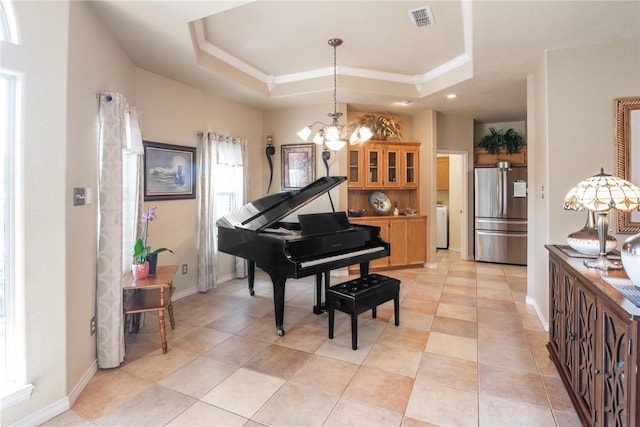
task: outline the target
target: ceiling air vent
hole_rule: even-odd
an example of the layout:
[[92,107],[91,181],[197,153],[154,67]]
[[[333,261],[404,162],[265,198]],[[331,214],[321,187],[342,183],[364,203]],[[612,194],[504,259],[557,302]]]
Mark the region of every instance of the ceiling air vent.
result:
[[433,24],[435,23],[432,12],[429,6],[425,6],[413,9],[408,12],[412,21],[417,27],[422,27]]

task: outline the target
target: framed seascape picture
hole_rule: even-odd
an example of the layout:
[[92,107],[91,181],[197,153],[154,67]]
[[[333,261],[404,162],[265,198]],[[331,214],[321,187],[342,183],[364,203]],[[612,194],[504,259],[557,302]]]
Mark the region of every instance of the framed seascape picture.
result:
[[316,149],[316,145],[312,143],[310,144],[290,144],[281,146],[281,184],[282,190],[290,190],[302,188],[316,180],[316,161],[315,157]]
[[192,199],[196,197],[196,175],[195,171],[196,153],[196,147],[181,146],[148,141],[143,141],[144,149],[144,201],[187,199]]

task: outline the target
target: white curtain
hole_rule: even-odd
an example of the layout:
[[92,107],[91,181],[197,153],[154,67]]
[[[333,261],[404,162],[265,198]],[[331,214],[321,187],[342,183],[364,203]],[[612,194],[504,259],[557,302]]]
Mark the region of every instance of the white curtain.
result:
[[136,234],[137,220],[141,204],[141,165],[142,143],[138,123],[138,117],[134,108],[129,106],[124,96],[118,93],[104,93],[99,94],[98,173],[98,237],[97,260],[97,350],[98,364],[100,368],[110,368],[119,366],[125,355],[121,278],[130,270],[132,249]]
[[[208,133],[198,135],[199,159],[199,214],[198,273],[197,287],[200,292],[204,292],[215,287],[216,281],[217,249],[216,226],[217,219],[221,217],[244,204],[246,199],[246,184],[247,166],[246,140]],[[246,277],[246,261],[241,258],[236,258],[236,277]]]

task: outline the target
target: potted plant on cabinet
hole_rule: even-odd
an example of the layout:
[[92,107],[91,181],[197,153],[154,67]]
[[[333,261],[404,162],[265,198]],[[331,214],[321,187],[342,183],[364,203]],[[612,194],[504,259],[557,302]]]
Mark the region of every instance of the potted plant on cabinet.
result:
[[498,154],[503,147],[507,153],[512,154],[518,153],[526,143],[521,135],[517,133],[514,129],[510,128],[505,131],[492,128],[489,129],[489,134],[483,137],[478,146],[485,149],[490,154]]
[[488,135],[484,136],[474,150],[474,161],[475,167],[493,167],[499,161],[506,161],[515,166],[526,166],[527,162],[526,143],[524,139],[518,132],[511,128],[507,129],[506,131],[490,128]]

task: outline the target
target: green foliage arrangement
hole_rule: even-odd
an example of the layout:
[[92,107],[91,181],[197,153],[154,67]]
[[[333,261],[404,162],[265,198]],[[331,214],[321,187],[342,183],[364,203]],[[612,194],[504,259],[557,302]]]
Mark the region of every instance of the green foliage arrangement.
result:
[[510,128],[505,131],[492,128],[489,129],[489,134],[483,137],[478,146],[483,148],[490,154],[497,154],[500,150],[500,148],[504,147],[507,153],[512,154],[518,153],[522,147],[526,145],[524,138],[519,134],[514,129]]

